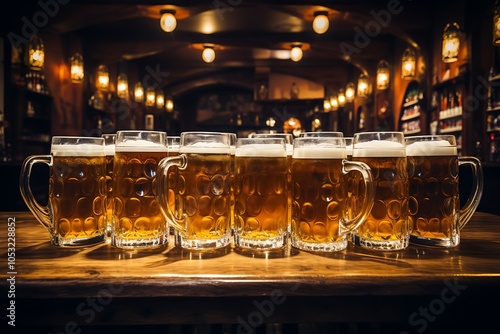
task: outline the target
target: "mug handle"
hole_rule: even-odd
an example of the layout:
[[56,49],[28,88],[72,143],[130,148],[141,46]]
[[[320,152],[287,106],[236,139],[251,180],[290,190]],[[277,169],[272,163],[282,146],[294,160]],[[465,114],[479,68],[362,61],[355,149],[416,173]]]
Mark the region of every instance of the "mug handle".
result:
[[180,232],[185,232],[185,222],[187,218],[185,212],[180,219],[173,213],[168,200],[169,189],[168,188],[168,171],[170,167],[175,166],[182,170],[186,168],[187,164],[187,159],[184,153],[177,156],[164,158],[158,163],[157,175],[156,182],[157,180],[156,197],[161,211],[167,220],[172,225],[174,229]]
[[373,182],[373,176],[370,167],[365,163],[343,159],[342,166],[342,173],[347,174],[352,171],[357,171],[361,173],[365,184],[364,199],[359,213],[353,219],[342,219],[339,221],[340,225],[340,237],[342,237],[346,234],[358,228],[363,223],[374,204],[375,190]]
[[21,168],[19,184],[20,192],[25,203],[40,223],[53,235],[54,227],[51,217],[51,211],[48,205],[44,206],[39,203],[34,196],[30,184],[30,179],[32,168],[36,163],[44,163],[51,167],[53,163],[52,155],[41,155],[39,156],[30,156],[25,159]]
[[480,160],[474,157],[470,156],[462,156],[458,158],[458,166],[466,165],[470,165],[472,169],[473,173],[472,182],[472,188],[468,198],[462,209],[460,210],[459,215],[459,228],[460,230],[465,226],[472,216],[477,208],[480,202],[482,196],[484,184],[482,166]]

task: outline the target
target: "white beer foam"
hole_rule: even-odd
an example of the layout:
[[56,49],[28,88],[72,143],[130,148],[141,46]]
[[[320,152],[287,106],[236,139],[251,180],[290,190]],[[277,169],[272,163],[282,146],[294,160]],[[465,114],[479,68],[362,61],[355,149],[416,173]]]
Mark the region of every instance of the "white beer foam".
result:
[[104,146],[95,144],[76,144],[78,145],[70,144],[51,144],[51,152],[53,156],[71,156],[75,157],[80,156],[105,156]]
[[406,151],[408,156],[453,156],[458,154],[457,147],[452,145],[446,140],[440,140],[438,141],[424,141],[411,143],[406,146]]
[[353,157],[406,157],[405,145],[401,143],[391,141],[381,140],[374,140],[372,141],[364,142],[355,144],[353,150]]
[[250,144],[237,147],[235,154],[236,157],[287,157],[287,152],[283,148],[283,144],[272,144]]
[[294,155],[293,154],[293,150],[294,150],[293,144],[288,144],[287,142],[286,147],[287,155],[290,156]]
[[106,145],[104,146],[105,154],[108,156],[114,155],[115,151],[115,145],[113,144],[109,144],[111,145]]
[[197,142],[193,144],[185,146],[181,146],[179,152],[182,153],[211,154],[230,154],[230,146],[223,143],[215,142]]
[[152,142],[145,140],[133,140],[129,141],[124,141],[119,143],[115,145],[115,152],[167,152],[168,149],[166,145]]
[[293,153],[293,158],[296,159],[343,159],[347,157],[347,151],[343,148],[336,147],[326,146],[321,147],[321,143],[313,147],[309,146],[304,146],[296,148]]

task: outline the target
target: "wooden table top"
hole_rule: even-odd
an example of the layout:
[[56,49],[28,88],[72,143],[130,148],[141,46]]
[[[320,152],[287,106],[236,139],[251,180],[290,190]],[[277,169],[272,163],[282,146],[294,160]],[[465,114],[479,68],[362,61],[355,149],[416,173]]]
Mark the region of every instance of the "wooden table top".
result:
[[6,222],[15,220],[15,267],[2,271],[0,285],[6,286],[10,271],[16,274],[16,298],[77,298],[97,294],[103,289],[121,285],[117,294],[121,297],[242,297],[271,295],[275,289],[281,289],[291,296],[329,296],[404,295],[437,294],[443,287],[443,281],[457,279],[462,283],[484,287],[485,294],[492,287],[500,287],[500,216],[477,212],[461,233],[461,243],[456,249],[439,249],[411,246],[404,251],[372,253],[351,245],[343,252],[320,255],[296,250],[290,247],[276,252],[243,254],[229,248],[216,252],[198,254],[176,248],[172,239],[166,247],[153,250],[127,251],[116,249],[108,243],[80,249],[62,248],[50,245],[48,233],[32,214],[27,212],[1,212],[0,216],[4,229],[0,238],[4,262],[8,260]]

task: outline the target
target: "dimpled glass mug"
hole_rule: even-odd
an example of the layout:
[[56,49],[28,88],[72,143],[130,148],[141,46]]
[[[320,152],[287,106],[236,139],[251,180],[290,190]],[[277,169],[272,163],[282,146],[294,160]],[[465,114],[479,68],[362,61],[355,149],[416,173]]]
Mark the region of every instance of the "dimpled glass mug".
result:
[[[403,250],[409,246],[410,233],[408,203],[409,189],[407,162],[403,132],[366,132],[356,133],[353,138],[353,146],[352,161],[358,161],[366,163],[371,169],[374,180],[375,194],[373,207],[366,220],[351,235],[351,240],[357,245],[370,250]],[[359,199],[364,196],[355,189],[361,188],[355,179],[354,194],[356,205],[353,209],[355,213],[359,212]],[[359,174],[353,177],[359,179]]]
[[[231,137],[229,133],[206,132],[183,132],[180,136],[180,142],[179,155],[164,159],[160,162],[158,170],[157,199],[162,212],[169,222],[177,232],[178,242],[182,248],[201,251],[218,249],[228,246],[231,240],[231,221],[230,217],[231,207],[231,151],[230,147]],[[178,168],[177,180],[168,180],[171,168]],[[171,200],[171,196],[175,196],[175,201]],[[175,208],[168,204],[174,203]]]
[[288,219],[289,203],[288,181],[289,171],[285,138],[273,138],[262,137],[258,138],[238,138],[235,155],[235,229],[234,234],[236,247],[243,249],[260,250],[278,249],[284,246],[289,227]]
[[[27,206],[41,224],[49,231],[52,245],[65,246],[85,246],[97,244],[105,241],[107,234],[105,218],[106,188],[106,177],[104,139],[91,137],[71,137],[53,136],[51,144],[51,155],[28,156],[23,163],[20,175],[20,188],[21,194]],[[46,163],[49,167],[49,198],[47,207],[40,205],[35,198],[30,187],[30,176],[32,168],[35,163]]]
[[[483,190],[483,176],[481,163],[476,157],[458,156],[456,141],[454,135],[425,135],[405,138],[408,163],[410,190],[409,206],[411,230],[410,243],[421,245],[447,247],[453,247],[458,245],[460,241],[460,231],[470,219],[481,199]],[[471,192],[463,208],[460,210],[459,187],[459,169],[460,165],[467,165],[471,167],[473,172]]]
[[[294,147],[292,163],[293,202],[291,236],[292,246],[303,250],[321,252],[337,251],[344,250],[347,246],[347,234],[358,226],[365,220],[373,205],[374,190],[373,185],[373,178],[369,167],[365,163],[348,161],[345,141],[342,137],[299,137],[294,140]],[[357,171],[361,174],[364,184],[363,202],[357,216],[352,219],[348,219],[347,196],[347,174],[351,171]]]
[[168,236],[168,227],[156,200],[156,190],[157,168],[159,161],[167,156],[166,133],[159,131],[124,130],[116,132],[115,153],[113,171],[113,222],[111,232],[111,244],[117,248],[132,249],[154,248],[167,244]]

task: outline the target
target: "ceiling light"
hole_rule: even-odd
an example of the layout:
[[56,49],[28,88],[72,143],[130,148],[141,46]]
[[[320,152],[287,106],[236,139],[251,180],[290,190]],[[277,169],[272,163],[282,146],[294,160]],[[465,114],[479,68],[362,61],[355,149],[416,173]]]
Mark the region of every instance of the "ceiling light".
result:
[[324,11],[320,11],[322,12],[315,12],[314,15],[315,16],[313,22],[312,26],[314,31],[318,34],[323,34],[329,29],[329,25],[328,12]]
[[458,56],[460,44],[460,40],[459,35],[460,29],[459,25],[455,22],[451,23],[452,24],[447,24],[445,28],[443,33],[442,50],[442,58],[443,62],[448,63],[454,62],[458,60]]
[[338,101],[338,100],[337,96],[333,95],[330,98],[330,102],[331,110],[336,111],[337,111],[339,106]]
[[159,90],[156,93],[156,108],[158,109],[162,109],[164,107],[165,101],[164,95],[163,91]]
[[70,69],[71,81],[74,83],[80,83],[83,81],[84,75],[84,69],[83,58],[81,54],[80,53],[76,53],[71,57],[70,62]]
[[215,52],[213,46],[205,46],[202,52],[202,59],[207,63],[212,63],[215,59]]
[[160,27],[166,32],[171,32],[175,30],[177,23],[174,10],[164,10],[160,11],[161,16],[160,19]]
[[174,108],[174,102],[172,98],[173,97],[168,97],[165,104],[165,109],[166,107],[167,112],[172,112]]
[[295,62],[297,62],[301,60],[303,56],[303,52],[301,47],[300,45],[296,45],[292,47],[290,51],[290,59]]

